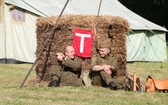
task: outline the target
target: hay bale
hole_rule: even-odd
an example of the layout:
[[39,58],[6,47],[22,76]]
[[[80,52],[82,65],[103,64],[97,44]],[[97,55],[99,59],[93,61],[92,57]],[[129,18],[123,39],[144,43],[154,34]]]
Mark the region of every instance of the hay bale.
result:
[[[57,16],[47,17],[40,17],[38,18],[36,23],[37,29],[36,28],[37,42],[37,46],[36,55],[40,54],[40,50],[44,47],[45,42],[48,37],[48,36],[52,34],[52,36],[45,47],[45,49],[37,62],[35,70],[36,70],[37,78],[39,78],[42,80],[46,81],[51,80],[50,71],[50,65],[51,59],[57,57],[54,55],[58,52],[63,52],[63,48],[68,45],[72,45],[73,31],[74,28],[91,29],[95,29],[94,32],[95,32],[94,39],[92,47],[93,50],[92,55],[97,53],[96,50],[96,43],[99,41],[106,40],[108,37],[108,26],[110,23],[113,27],[114,28],[109,31],[113,35],[112,40],[112,48],[111,46],[112,52],[111,52],[114,56],[118,57],[119,67],[119,71],[117,72],[117,76],[125,75],[126,73],[126,34],[127,34],[129,30],[129,26],[128,22],[124,19],[120,17],[114,16],[103,16],[97,17],[93,15],[65,15],[60,18],[59,24],[53,33],[51,33],[55,25],[55,21],[56,21],[58,17]],[[82,65],[82,70],[89,70],[90,65],[90,59],[86,59],[82,58],[79,57],[79,59],[83,60]]]

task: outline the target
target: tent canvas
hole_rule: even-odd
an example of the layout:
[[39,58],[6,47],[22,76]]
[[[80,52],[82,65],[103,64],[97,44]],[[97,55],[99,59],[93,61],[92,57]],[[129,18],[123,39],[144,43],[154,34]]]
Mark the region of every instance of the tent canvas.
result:
[[[19,11],[14,11],[17,9],[12,9],[12,6],[10,5],[5,4],[0,7],[2,12],[2,20],[0,26],[2,29],[0,32],[0,37],[1,42],[0,46],[1,50],[0,53],[0,57],[1,61],[7,63],[5,59],[9,59],[8,62],[9,60],[8,64],[11,60],[13,61],[17,60],[19,61],[26,62],[30,62],[30,63],[34,61],[35,57],[36,45],[35,26],[36,19],[38,18],[37,15],[34,14],[30,12],[25,11],[22,9],[17,10]],[[3,0],[0,2],[3,4]],[[20,14],[19,16],[19,13],[23,13],[25,14]],[[22,21],[22,18],[26,20]],[[19,12],[22,11],[24,12]]]
[[[3,31],[0,30],[0,34],[1,36],[0,40],[1,44],[0,43],[0,48],[3,49],[0,53],[0,59],[13,59],[25,62],[32,62],[35,60],[36,40],[36,33],[35,35],[36,25],[35,27],[36,19],[40,16],[58,16],[60,13],[66,1],[67,0],[9,0],[4,0],[5,3],[1,0],[1,10],[0,14],[2,14],[0,20],[0,27]],[[130,32],[127,36],[127,61],[167,61],[166,48],[166,41],[165,37],[166,35],[167,29],[151,22],[145,19],[134,13],[121,4],[118,0],[103,0],[100,11],[100,15],[106,15],[119,16],[127,20],[130,24],[131,28]],[[77,0],[70,0],[63,14],[80,14],[97,15],[98,8],[100,0],[80,0],[80,2]],[[11,4],[25,10],[25,22],[18,22],[12,19],[12,13]]]

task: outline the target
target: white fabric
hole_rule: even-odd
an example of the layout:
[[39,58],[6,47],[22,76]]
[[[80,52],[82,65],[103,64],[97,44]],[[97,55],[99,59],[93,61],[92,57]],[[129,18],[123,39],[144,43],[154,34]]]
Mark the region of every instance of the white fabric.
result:
[[[152,30],[158,30],[167,31],[167,29],[151,22],[147,20],[136,14],[128,9],[117,0],[102,0],[102,4],[100,10],[100,15],[108,15],[119,16],[126,19],[130,24],[131,25],[131,29],[136,30],[147,30],[151,29]],[[31,9],[27,8],[25,9],[28,9],[30,11],[37,13],[42,16],[48,16],[59,15],[61,11],[67,0],[21,0],[21,4],[25,4],[25,3],[32,7]],[[100,0],[70,0],[64,12],[64,14],[92,14],[97,15],[98,9],[99,4]],[[19,0],[6,0],[7,3],[12,3],[17,4],[17,3]],[[32,10],[33,7],[33,11]]]
[[[4,22],[3,9],[3,5],[0,5],[0,58],[7,56],[5,54],[5,31],[4,26],[5,28],[4,24],[5,26]],[[0,1],[0,4],[2,4],[2,1]]]
[[136,31],[136,33],[131,33],[128,35],[127,36],[127,61],[167,61],[166,45],[165,34],[166,33],[159,32],[155,33],[157,34],[155,35],[148,31],[143,31],[145,32],[140,31]]
[[[4,30],[4,24],[2,20],[2,19],[1,17],[0,24],[0,58],[6,57],[5,52],[5,42],[6,44],[5,39],[5,32],[4,34],[5,30],[4,32],[5,28]],[[1,14],[0,16],[2,16]]]
[[[33,7],[36,7],[36,5],[32,6],[30,5],[26,2],[23,1],[25,0],[4,0],[6,4],[11,4],[21,8],[27,10],[40,16],[45,16],[47,15],[37,9]],[[31,2],[33,2],[32,0]],[[35,1],[36,0],[34,0],[34,1]]]
[[[35,27],[37,16],[48,16],[59,15],[64,5],[67,0],[5,0],[6,5],[5,6],[5,14],[2,13],[0,20],[0,55],[0,59],[6,58],[9,59],[13,59],[26,62],[32,62],[36,59],[35,54],[37,41],[36,43],[36,25]],[[166,48],[165,34],[166,28],[159,26],[143,18],[134,13],[129,10],[116,0],[102,0],[102,3],[100,11],[100,15],[108,15],[119,16],[125,18],[130,23],[132,32],[127,36],[127,61],[167,61]],[[97,15],[99,3],[99,0],[70,0],[63,14],[92,14]],[[26,16],[26,21],[19,24],[15,21],[12,20],[10,10],[8,4],[13,4],[30,12],[25,12]],[[151,29],[154,33],[150,32]],[[1,10],[3,5],[1,5]]]
[[[5,48],[6,52],[6,56],[7,59],[13,59],[26,62],[34,62],[35,59],[36,43],[35,22],[37,18],[38,17],[28,13],[25,13],[25,22],[21,22],[10,19],[11,15],[9,12],[9,7],[7,6],[5,6],[5,15],[4,13],[6,20],[5,18],[6,29],[5,27],[6,36],[5,41],[6,39],[6,44]],[[5,56],[3,57],[0,58],[4,58]]]

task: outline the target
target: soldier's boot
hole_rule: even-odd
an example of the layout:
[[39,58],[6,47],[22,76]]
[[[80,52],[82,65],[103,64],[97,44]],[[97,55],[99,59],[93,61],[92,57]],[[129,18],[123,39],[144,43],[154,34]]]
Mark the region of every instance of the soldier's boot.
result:
[[52,81],[48,84],[48,87],[58,87],[59,86],[59,82],[56,80]]
[[117,86],[116,85],[112,80],[109,85],[110,89],[113,90],[117,90]]

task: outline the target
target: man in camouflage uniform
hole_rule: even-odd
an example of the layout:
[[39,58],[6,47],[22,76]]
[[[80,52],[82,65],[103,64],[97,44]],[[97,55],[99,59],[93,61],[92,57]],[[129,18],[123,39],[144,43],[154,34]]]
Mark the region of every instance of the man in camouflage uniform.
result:
[[82,66],[81,61],[77,60],[75,57],[75,51],[73,47],[71,46],[66,46],[64,54],[62,53],[57,53],[57,58],[52,60],[51,65],[52,63],[50,71],[51,72],[52,80],[48,85],[50,87],[56,87],[60,85],[60,84],[63,85],[68,85],[79,86],[83,86],[83,84],[82,79],[79,78],[80,76]]
[[115,90],[124,88],[126,83],[125,80],[126,80],[126,76],[118,78],[113,77],[112,74],[112,73],[117,71],[118,69],[117,64],[118,66],[117,62],[117,58],[112,55],[111,54],[111,48],[110,50],[111,45],[111,41],[110,40],[106,40],[99,43],[98,48],[99,54],[97,54],[93,56],[92,55],[91,62],[91,66],[90,64],[91,69],[92,83],[95,86],[108,86],[111,88],[109,89]]

